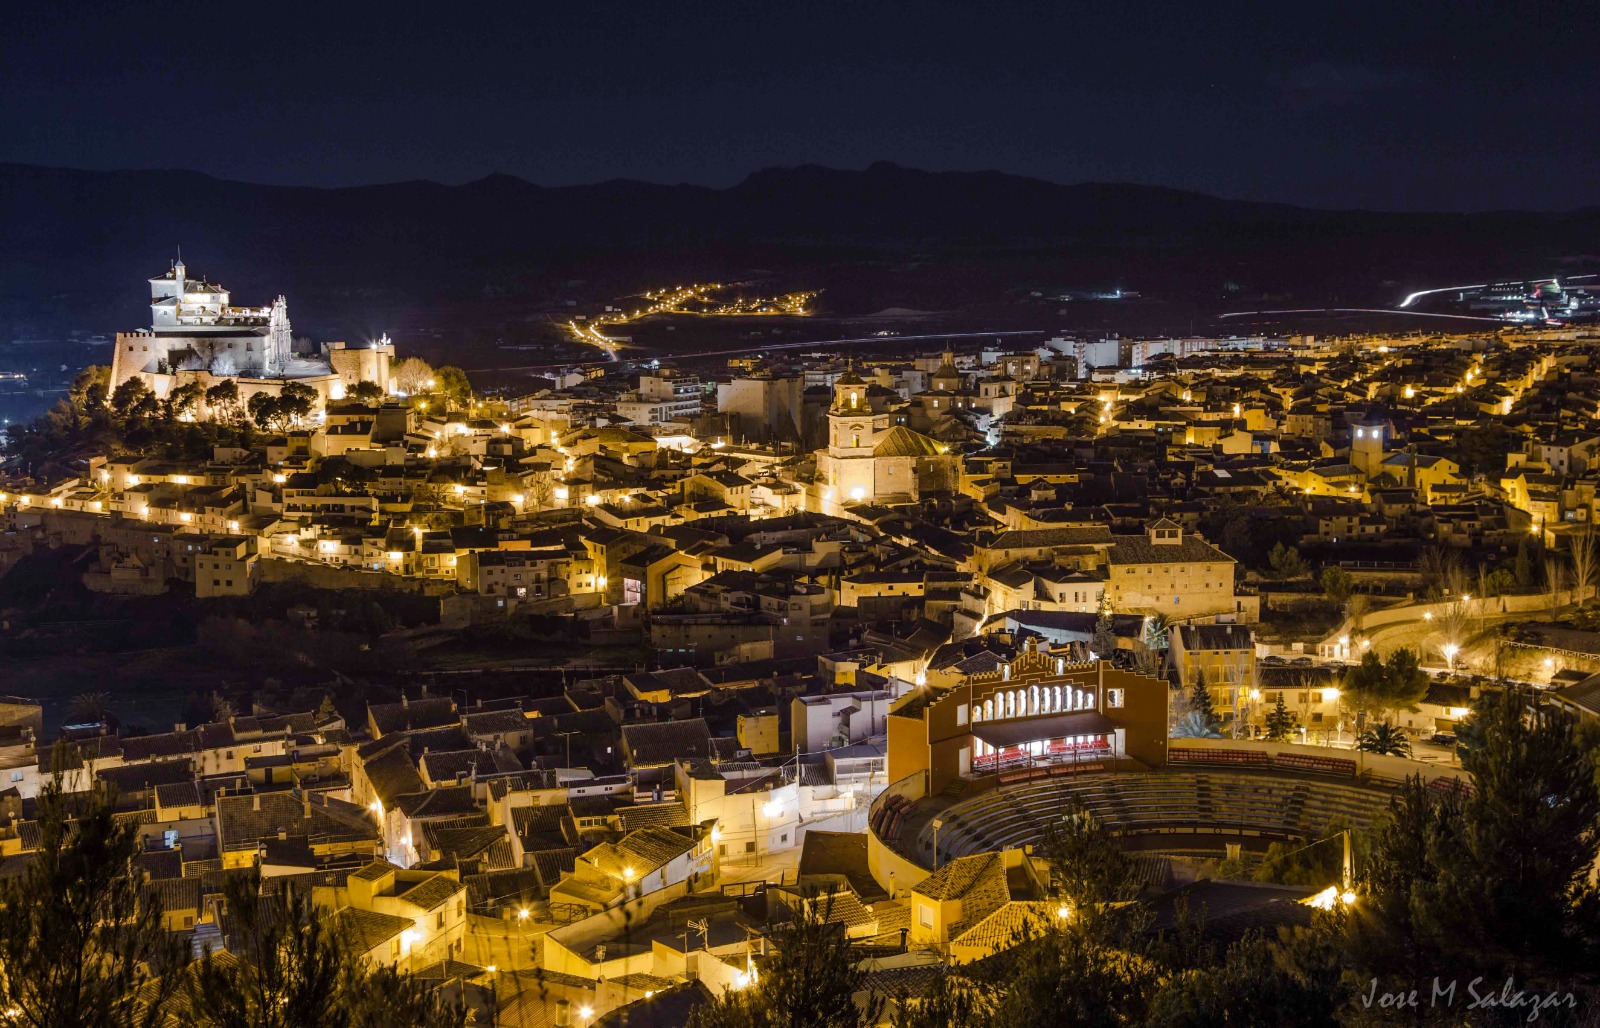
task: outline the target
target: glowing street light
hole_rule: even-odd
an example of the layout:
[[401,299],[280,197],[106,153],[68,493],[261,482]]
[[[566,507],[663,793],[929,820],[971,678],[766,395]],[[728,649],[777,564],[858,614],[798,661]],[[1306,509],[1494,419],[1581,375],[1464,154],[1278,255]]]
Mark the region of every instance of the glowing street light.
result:
[[1453,673],[1455,659],[1460,650],[1459,646],[1454,643],[1447,643],[1441,647],[1441,651],[1447,662],[1447,667],[1450,672]]

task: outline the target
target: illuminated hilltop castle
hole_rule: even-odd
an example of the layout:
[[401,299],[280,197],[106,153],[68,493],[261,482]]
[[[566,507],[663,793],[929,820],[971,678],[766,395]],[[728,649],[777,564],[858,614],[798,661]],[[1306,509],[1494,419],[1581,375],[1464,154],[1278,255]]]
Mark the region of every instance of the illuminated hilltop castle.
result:
[[341,342],[322,343],[320,356],[296,356],[292,350],[292,336],[286,299],[281,295],[269,306],[234,306],[228,289],[203,277],[190,277],[181,258],[165,273],[151,278],[151,329],[117,334],[111,365],[111,390],[132,378],[142,378],[158,396],[165,397],[177,386],[193,381],[207,388],[229,378],[237,381],[242,399],[257,392],[277,392],[285,381],[297,381],[315,390],[321,401],[341,399],[348,387],[366,379],[389,393],[394,346],[386,337],[368,347],[352,348]]

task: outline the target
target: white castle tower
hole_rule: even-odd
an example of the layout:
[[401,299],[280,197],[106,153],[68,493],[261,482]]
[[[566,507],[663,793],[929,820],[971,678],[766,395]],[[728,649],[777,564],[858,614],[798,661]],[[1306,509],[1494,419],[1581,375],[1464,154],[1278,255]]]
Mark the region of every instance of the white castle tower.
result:
[[293,335],[285,297],[280,294],[271,305],[252,307],[233,305],[228,288],[202,277],[191,277],[180,255],[167,272],[150,278],[151,325],[148,330],[118,334],[112,361],[113,387],[136,375],[169,376],[182,372],[206,372],[218,378],[236,377],[267,380],[290,374]]

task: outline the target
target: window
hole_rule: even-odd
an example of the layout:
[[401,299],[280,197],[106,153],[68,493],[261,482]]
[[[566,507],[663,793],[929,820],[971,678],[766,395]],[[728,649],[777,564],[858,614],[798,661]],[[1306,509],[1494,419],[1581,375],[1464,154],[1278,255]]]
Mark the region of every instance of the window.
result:
[[1121,708],[1124,703],[1124,690],[1120,688],[1112,688],[1107,690],[1106,695],[1108,708]]
[[745,842],[745,853],[755,853],[756,845],[755,841]]
[[966,725],[969,720],[969,708],[967,704],[961,704],[957,706],[956,715],[956,721],[957,725]]
[[918,906],[919,922],[922,927],[929,928],[933,927],[933,909],[931,905],[919,902]]
[[440,911],[437,915],[436,920],[436,929],[443,929],[444,925],[444,912]]

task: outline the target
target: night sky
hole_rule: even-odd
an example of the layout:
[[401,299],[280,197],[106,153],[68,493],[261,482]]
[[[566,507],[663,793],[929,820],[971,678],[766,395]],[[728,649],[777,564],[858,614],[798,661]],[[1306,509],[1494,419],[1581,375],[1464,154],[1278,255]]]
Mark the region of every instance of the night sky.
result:
[[514,4],[168,3],[28,4],[8,12],[0,46],[0,160],[86,168],[180,167],[256,182],[335,186],[423,178],[458,184],[498,170],[552,186],[621,177],[726,186],[763,166],[815,163],[856,169],[878,159],[934,170],[996,169],[1065,182],[1123,180],[1306,205],[1409,209],[1568,208],[1599,203],[1600,4],[1470,3],[950,3],[518,3]]

